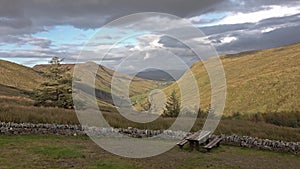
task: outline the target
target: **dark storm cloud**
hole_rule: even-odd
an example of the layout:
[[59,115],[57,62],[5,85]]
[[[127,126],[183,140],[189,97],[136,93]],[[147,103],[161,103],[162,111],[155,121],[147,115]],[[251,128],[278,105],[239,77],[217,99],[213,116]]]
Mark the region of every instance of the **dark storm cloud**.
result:
[[177,40],[171,37],[167,36],[162,36],[160,39],[160,41],[158,43],[164,44],[162,45],[168,50],[176,55],[181,57],[181,58],[185,57],[190,58],[198,58],[196,54],[185,44],[184,43]]
[[[0,37],[0,47],[2,43],[2,45],[5,45],[7,43],[16,44],[14,45],[21,46],[26,44],[31,45],[37,47],[43,48],[46,49],[50,49],[51,45],[52,45],[52,41],[48,39],[44,38],[40,38],[29,35],[24,35],[20,36],[4,36]],[[3,43],[4,42],[6,43]]]
[[[200,14],[218,12],[223,12],[227,11],[234,12],[252,12],[263,9],[267,6],[274,5],[285,5],[292,6],[300,1],[298,0],[224,0],[222,1],[218,1],[220,2],[215,4],[215,5],[207,7],[205,12],[199,12],[198,15]],[[194,16],[196,14],[194,14],[190,16]]]
[[[200,28],[205,34],[210,42],[212,42],[220,54],[229,53],[235,53],[248,50],[253,50],[273,47],[295,43],[300,41],[300,37],[295,35],[300,35],[300,14],[297,15],[282,17],[271,18],[263,20],[257,23],[248,23],[240,24],[224,25],[220,25],[205,27]],[[162,36],[159,42],[165,46],[163,47],[178,49],[176,48],[180,48],[188,50],[186,46],[179,42],[171,38],[164,36]],[[226,43],[222,42],[222,39],[228,37],[237,38],[231,42]],[[274,30],[263,32],[269,28],[273,28]],[[193,55],[190,56],[193,57]]]
[[[203,14],[227,12],[235,13],[238,12],[242,13],[253,12],[268,8],[269,5],[275,5],[292,6],[300,0],[198,0],[162,0],[158,1],[126,0],[54,0],[0,0],[0,45],[10,44],[21,45],[27,44],[39,48],[30,50],[4,51],[0,51],[0,57],[31,58],[49,58],[55,56],[61,56],[66,57],[66,60],[75,61],[78,54],[78,48],[83,44],[64,44],[60,46],[55,46],[51,40],[35,37],[31,35],[37,32],[50,30],[52,26],[63,25],[71,25],[77,28],[84,29],[92,29],[99,28],[105,24],[122,16],[139,12],[159,12],[172,14],[180,17],[187,18],[197,16]],[[248,50],[272,47],[283,45],[300,41],[299,32],[300,19],[299,15],[266,19],[256,23],[249,23],[203,27],[201,29],[215,45],[219,53],[233,53]],[[185,59],[195,61],[195,55],[186,46],[179,42],[163,35],[158,42],[179,56]],[[150,27],[177,22],[165,22],[159,18],[156,20],[150,20]],[[116,52],[116,55],[107,57],[105,61],[113,61],[122,59],[121,54]],[[225,43],[221,40],[225,37],[235,37],[235,41]],[[85,51],[89,58],[98,57],[97,53],[90,51]],[[104,44],[96,43],[90,45],[90,47],[105,46],[110,44]],[[107,35],[100,38],[111,40],[117,37]],[[195,37],[186,35],[185,40],[195,41]],[[211,22],[222,18],[208,18],[205,22]],[[274,30],[263,32],[261,31],[269,27],[274,27]],[[129,44],[126,48],[135,48]],[[176,30],[166,30],[169,31],[178,31]]]
[[0,52],[0,58],[41,58],[39,59],[46,58],[50,58],[56,56],[60,56],[61,54],[57,52],[48,50],[34,49],[32,50],[26,50],[10,51]]
[[[216,44],[217,50],[221,53],[234,53],[242,51],[269,48],[295,43],[300,41],[300,36],[294,36],[300,34],[300,14],[291,16],[287,17],[270,18],[270,19],[263,20],[258,23],[249,24],[249,23],[244,24],[230,25],[221,25],[212,27],[204,28],[203,31],[210,35],[209,39]],[[237,39],[230,43],[222,44],[220,39],[227,37],[234,37]],[[271,30],[265,32],[263,31],[271,27]]]
[[202,27],[199,29],[205,33],[205,35],[222,34],[220,33],[234,32],[238,30],[258,29],[260,29],[263,27],[265,27],[282,24],[294,23],[298,24],[300,21],[300,14],[297,14],[295,15],[283,17],[278,17],[266,19],[261,21],[257,23],[245,23],[241,24],[223,25],[219,25],[206,27]]
[[[117,18],[126,15],[138,12],[163,12],[173,14],[182,17],[184,17],[196,11],[201,11],[220,1],[218,0],[207,0],[201,1],[195,0],[187,2],[183,0],[168,0],[152,1],[130,0],[115,1],[111,0],[55,0],[44,0],[40,1],[32,0],[2,0],[0,3],[0,30],[2,30],[6,33],[25,33],[25,28],[29,32],[40,30],[43,26],[64,25],[72,25],[79,28],[98,28],[104,24]],[[1,27],[11,28],[12,30],[7,30]],[[14,30],[14,29],[18,28],[18,30]]]
[[209,35],[220,34],[234,31],[241,30],[249,29],[249,28],[254,26],[256,24],[247,23],[245,23],[243,24],[224,25],[219,25],[207,27],[204,27],[200,28],[201,32],[202,30],[204,34],[208,36]]
[[159,43],[163,44],[165,48],[166,47],[174,47],[172,48],[176,47],[179,48],[183,48],[187,47],[181,42],[176,40],[175,39],[168,36],[162,36],[158,42]]
[[284,24],[293,23],[299,24],[300,20],[300,14],[297,14],[295,15],[283,17],[278,17],[266,19],[256,24],[259,27],[267,26],[272,25]]
[[24,35],[24,36],[19,38],[19,40],[18,45],[20,42],[20,45],[29,44],[33,46],[41,47],[42,48],[49,49],[51,47],[52,41],[48,39],[42,38],[32,37],[34,36],[28,35]]
[[299,35],[300,33],[300,25],[296,25],[298,26],[294,26],[286,28],[280,28],[276,30],[267,33],[257,34],[254,36],[251,34],[244,33],[239,36],[237,40],[231,43],[224,44],[217,47],[218,51],[224,53],[235,53],[240,51],[255,50],[261,49],[270,48],[286,45],[299,42],[299,37],[294,35]]
[[261,6],[278,5],[294,5],[292,4],[299,1],[297,0],[233,0],[230,2],[237,2],[232,4],[241,4],[241,5],[253,7],[254,6]]

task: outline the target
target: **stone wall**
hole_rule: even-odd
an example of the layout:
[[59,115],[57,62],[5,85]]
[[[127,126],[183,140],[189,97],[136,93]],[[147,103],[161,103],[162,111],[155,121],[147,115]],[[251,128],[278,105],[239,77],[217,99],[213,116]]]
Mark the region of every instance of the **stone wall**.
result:
[[[34,134],[53,134],[73,136],[80,135],[86,135],[87,132],[89,135],[100,136],[113,136],[122,137],[127,136],[136,138],[153,137],[157,137],[167,139],[179,139],[185,136],[190,133],[180,131],[162,130],[144,130],[132,128],[124,129],[108,128],[86,127],[79,125],[69,125],[47,124],[18,123],[11,123],[0,122],[0,134],[11,135]],[[223,140],[222,143],[223,144],[238,146],[243,147],[260,149],[276,151],[281,152],[287,152],[296,154],[300,154],[300,142],[287,142],[274,140],[254,138],[255,137],[232,135],[222,135]]]
[[262,139],[246,136],[230,135],[231,136],[222,135],[223,140],[222,143],[225,144],[243,147],[249,148],[253,148],[266,150],[270,150],[280,152],[285,152],[297,154],[300,154],[300,142],[290,142],[280,141],[276,140]]
[[42,124],[22,123],[16,123],[8,122],[10,123],[0,122],[0,134],[11,135],[33,134],[50,134],[69,135],[85,135],[80,125],[67,125],[49,124]]

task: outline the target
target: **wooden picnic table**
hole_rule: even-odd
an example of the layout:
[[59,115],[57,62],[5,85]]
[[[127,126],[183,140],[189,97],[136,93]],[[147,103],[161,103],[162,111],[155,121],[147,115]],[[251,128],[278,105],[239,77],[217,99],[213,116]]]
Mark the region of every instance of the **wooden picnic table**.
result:
[[203,131],[201,130],[193,134],[188,136],[176,144],[181,148],[182,148],[188,141],[191,149],[192,151],[195,147],[196,150],[199,150],[199,145],[205,143],[207,144],[212,133],[210,132],[212,131]]
[[207,143],[208,143],[209,139],[211,136],[211,132],[209,131],[198,131],[200,132],[196,132],[193,136],[192,134],[192,137],[188,137],[187,139],[190,145],[190,149],[193,150],[195,148],[198,152],[199,150],[199,148],[200,144]]

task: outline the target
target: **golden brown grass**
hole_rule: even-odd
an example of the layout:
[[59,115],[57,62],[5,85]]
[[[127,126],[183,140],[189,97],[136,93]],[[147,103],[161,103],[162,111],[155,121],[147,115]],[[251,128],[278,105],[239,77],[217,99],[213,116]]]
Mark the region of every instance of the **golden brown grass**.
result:
[[[227,85],[227,97],[225,110],[225,114],[229,115],[235,112],[247,113],[285,111],[287,112],[300,110],[300,65],[300,43],[272,49],[240,53],[241,54],[226,55],[220,56],[225,70]],[[191,70],[196,78],[199,86],[201,99],[201,107],[206,108],[210,104],[211,94],[210,83],[208,75],[204,67],[202,62],[197,62],[192,65]],[[173,90],[178,90],[174,84],[164,90],[168,94]]]
[[1,73],[0,80],[0,84],[3,85],[17,88],[23,90],[31,90],[39,85],[44,80],[42,76],[37,72],[30,68],[10,62],[2,60],[0,60],[0,75]]
[[[133,77],[129,75],[121,73],[117,73],[114,71],[103,66],[99,66],[97,73],[95,77],[95,88],[99,91],[109,94],[111,93],[111,84],[112,78],[113,76],[117,76],[119,81],[127,81],[127,79],[131,79],[132,77],[132,80],[130,84],[129,93],[130,97],[132,97],[138,95],[147,93],[152,90],[158,87],[157,83],[154,81]],[[39,72],[48,72],[50,68],[50,67],[49,63],[45,65],[37,65],[33,67],[33,69]],[[62,67],[70,69],[67,73],[73,74],[75,64],[62,64]],[[98,100],[107,106],[112,107],[113,107],[111,103],[112,102],[108,102],[104,103],[103,100]],[[96,64],[94,63],[88,63],[84,66],[89,66],[89,64]],[[126,92],[121,90],[120,92]],[[108,98],[104,98],[102,99],[106,99]]]
[[[0,121],[9,122],[15,122],[20,123],[24,122],[39,123],[47,123],[70,124],[79,124],[76,114],[74,110],[61,109],[62,108],[38,107],[32,106],[32,101],[25,98],[21,98],[0,98]],[[300,128],[295,128],[281,127],[261,122],[256,123],[245,119],[239,119],[225,118],[221,120],[221,121],[216,131],[216,134],[230,134],[247,135],[256,137],[290,141],[296,141],[300,140]],[[139,123],[133,122],[125,118],[118,113],[115,113],[115,111],[109,107],[105,107],[101,106],[102,111],[103,115],[108,122],[112,127],[122,128],[133,127],[143,129],[154,129],[156,130],[167,129],[171,126],[175,119],[173,118],[164,118],[160,117],[156,120],[152,122],[148,123]],[[195,122],[192,131],[196,131],[201,129],[204,123],[204,119],[200,118]],[[107,110],[111,110],[111,112],[107,112]]]

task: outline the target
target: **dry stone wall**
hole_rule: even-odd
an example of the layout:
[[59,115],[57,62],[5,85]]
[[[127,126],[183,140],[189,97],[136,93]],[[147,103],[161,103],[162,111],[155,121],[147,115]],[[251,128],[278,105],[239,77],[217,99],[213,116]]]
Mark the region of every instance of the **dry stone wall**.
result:
[[263,139],[253,137],[245,136],[240,136],[233,134],[235,135],[228,135],[230,136],[222,135],[224,145],[225,144],[232,145],[249,148],[254,148],[259,149],[276,151],[281,152],[287,152],[296,154],[300,154],[300,142],[288,142],[275,140]]
[[[107,128],[88,127],[79,125],[70,125],[48,124],[43,124],[21,123],[16,123],[8,122],[10,123],[0,122],[0,134],[9,135],[35,134],[53,134],[73,136],[82,135],[86,135],[87,132],[89,135],[102,136],[106,136],[110,135],[115,136],[127,136],[137,138],[154,137],[158,137],[168,139],[179,139],[185,136],[190,133],[180,131],[162,130],[144,130],[132,128],[125,129]],[[239,136],[234,134],[232,135],[221,135],[223,139],[222,144],[232,145],[241,147],[261,149],[282,152],[287,152],[296,154],[300,154],[300,142],[287,142],[275,140],[263,139],[246,136]]]
[[4,122],[0,122],[0,134],[11,135],[33,134],[50,134],[69,135],[85,135],[80,125],[67,125],[49,124],[42,124],[22,123],[16,123],[10,122],[6,123]]

